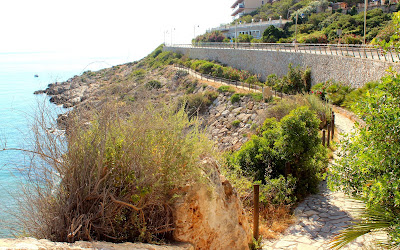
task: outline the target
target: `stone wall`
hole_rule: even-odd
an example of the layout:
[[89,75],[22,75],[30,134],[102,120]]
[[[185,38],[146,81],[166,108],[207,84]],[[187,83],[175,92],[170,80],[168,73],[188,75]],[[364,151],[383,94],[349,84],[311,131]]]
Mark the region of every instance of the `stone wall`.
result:
[[386,70],[391,66],[398,72],[400,68],[400,64],[376,60],[348,57],[333,55],[326,55],[280,51],[260,51],[254,50],[232,49],[193,48],[192,48],[166,47],[163,49],[166,50],[180,53],[194,59],[214,60],[227,65],[240,69],[248,70],[256,74],[260,74],[263,81],[269,75],[274,73],[280,76],[286,75],[288,70],[288,64],[291,63],[295,66],[310,67],[312,71],[312,84],[314,84],[332,79],[336,81],[340,81],[353,87],[358,87],[363,86],[366,82],[378,80],[387,73]]

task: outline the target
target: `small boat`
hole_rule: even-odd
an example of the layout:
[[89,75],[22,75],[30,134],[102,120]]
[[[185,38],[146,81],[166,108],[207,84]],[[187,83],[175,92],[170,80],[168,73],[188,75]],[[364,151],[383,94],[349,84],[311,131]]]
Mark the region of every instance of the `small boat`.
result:
[[39,77],[38,74],[35,74],[34,77],[37,78]]

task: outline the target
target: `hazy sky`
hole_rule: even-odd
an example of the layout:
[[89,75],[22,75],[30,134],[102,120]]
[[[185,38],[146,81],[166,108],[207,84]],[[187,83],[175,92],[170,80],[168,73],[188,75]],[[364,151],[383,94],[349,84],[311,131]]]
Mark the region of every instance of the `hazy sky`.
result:
[[200,25],[196,30],[196,34],[204,33],[206,29],[217,26],[222,23],[227,23],[231,21],[231,6],[234,0],[204,0],[200,1],[186,0],[144,0],[140,1],[134,0],[78,0],[0,0],[0,29],[1,33],[0,46],[0,53],[57,51],[74,54],[83,54],[105,56],[111,55],[124,56],[130,60],[137,60],[148,54],[158,45],[164,42],[164,33],[168,30],[166,34],[166,41],[171,42],[171,29],[173,29],[173,43],[189,43],[194,35],[194,26]]

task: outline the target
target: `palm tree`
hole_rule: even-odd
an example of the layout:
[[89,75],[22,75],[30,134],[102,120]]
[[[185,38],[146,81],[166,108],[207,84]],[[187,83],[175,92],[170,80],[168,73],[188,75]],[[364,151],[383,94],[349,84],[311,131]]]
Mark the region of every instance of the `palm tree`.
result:
[[[364,208],[360,209],[359,218],[355,223],[348,228],[342,231],[336,236],[332,240],[330,244],[330,249],[339,249],[361,236],[374,232],[378,232],[385,233],[389,236],[391,232],[393,232],[394,228],[393,226],[396,221],[396,216],[394,216],[393,212],[385,209],[382,207],[375,206],[377,207]],[[388,236],[387,240],[380,240],[376,242],[380,247],[390,249],[400,249],[400,242],[392,242]]]

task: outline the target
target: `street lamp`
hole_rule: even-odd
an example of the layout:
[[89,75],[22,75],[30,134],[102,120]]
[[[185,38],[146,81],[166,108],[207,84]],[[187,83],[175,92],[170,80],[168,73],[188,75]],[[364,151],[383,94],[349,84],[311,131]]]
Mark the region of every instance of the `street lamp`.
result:
[[366,16],[367,10],[368,0],[365,0],[364,7],[364,32],[363,43],[365,46],[366,42]]
[[298,13],[296,10],[296,14],[295,29],[295,43],[297,43],[297,29],[298,17]]
[[[297,43],[297,29],[298,15],[298,11],[296,11],[295,26],[295,38],[294,42]],[[290,11],[293,9],[289,9],[288,11],[287,18],[288,20],[289,18]]]
[[171,38],[171,47],[173,44],[173,32],[175,29],[176,28],[171,28],[171,33],[170,36],[171,34],[170,40]]
[[166,45],[166,34],[168,34],[168,30],[164,30],[164,45]]
[[196,26],[199,28],[199,25],[195,25],[194,26],[194,40],[196,37]]

